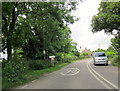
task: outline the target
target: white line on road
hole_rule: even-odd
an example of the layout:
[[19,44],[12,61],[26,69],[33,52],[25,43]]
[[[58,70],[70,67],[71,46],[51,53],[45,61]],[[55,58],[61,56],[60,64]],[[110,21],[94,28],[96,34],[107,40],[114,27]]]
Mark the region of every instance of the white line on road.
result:
[[92,72],[88,66],[87,64],[87,67],[91,74],[101,83],[108,89],[113,89],[111,88],[102,81]]
[[31,81],[33,82],[37,81],[35,80]]
[[21,88],[23,89],[29,85],[26,85]]
[[[90,61],[88,62],[87,66],[90,72],[91,71],[91,73],[95,75],[95,74],[97,75],[96,77],[99,79],[98,77],[99,77],[112,86],[112,87],[114,87],[115,89],[118,89],[118,87],[112,83],[110,82],[95,71],[89,64],[90,64]],[[90,69],[92,69],[90,70]],[[91,70],[93,70],[91,71]],[[92,71],[94,71],[92,72]],[[97,77],[97,76],[99,76]],[[104,84],[105,85],[105,83]],[[89,66],[89,67],[88,66]],[[94,72],[94,73],[93,73]],[[103,82],[103,81],[102,81]],[[107,86],[108,86],[108,85]]]
[[72,69],[68,69],[66,73],[69,73],[71,70]]

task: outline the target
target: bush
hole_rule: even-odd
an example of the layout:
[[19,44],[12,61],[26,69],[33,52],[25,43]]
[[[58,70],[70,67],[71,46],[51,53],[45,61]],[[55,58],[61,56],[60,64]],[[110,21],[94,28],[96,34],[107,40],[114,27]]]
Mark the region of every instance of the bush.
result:
[[39,70],[47,68],[52,66],[50,61],[46,60],[32,60],[30,61],[29,62],[29,69],[32,70]]
[[120,56],[118,55],[114,55],[113,58],[110,59],[111,63],[116,66],[120,67]]
[[64,57],[66,55],[63,53],[57,53],[56,56],[57,61],[61,61]]
[[107,53],[106,51],[107,56],[113,58],[114,56],[114,55],[118,54],[116,52],[112,52],[108,51]]
[[65,63],[69,63],[75,60],[81,59],[79,58],[81,57],[73,56],[65,56],[65,58],[63,58],[63,62]]
[[80,55],[85,56],[89,56],[89,53],[83,53]]
[[27,72],[28,70],[28,66],[26,60],[22,59],[17,59],[13,58],[12,60],[8,61],[6,60],[2,62],[3,72],[3,76],[4,74],[3,79],[3,83],[4,81],[4,80],[11,83],[14,83],[22,79],[24,79],[24,76],[23,78],[21,74],[23,74]]

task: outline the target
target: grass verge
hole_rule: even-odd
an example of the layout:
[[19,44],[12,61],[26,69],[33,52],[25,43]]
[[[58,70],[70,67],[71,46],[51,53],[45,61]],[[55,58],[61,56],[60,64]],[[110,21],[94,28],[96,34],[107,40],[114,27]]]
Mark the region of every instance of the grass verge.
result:
[[79,61],[84,59],[88,59],[86,58],[82,58],[82,59],[71,61],[73,62],[67,63],[58,64],[53,67],[48,68],[40,70],[38,70],[30,71],[25,74],[21,74],[23,78],[22,80],[17,82],[18,83],[9,84],[8,82],[4,82],[3,86],[2,84],[3,88],[2,87],[3,91],[5,89],[16,88],[18,86],[24,85],[26,83],[31,82],[31,81],[39,78],[45,74],[48,73],[58,70],[64,67],[65,66],[66,66],[71,63]]

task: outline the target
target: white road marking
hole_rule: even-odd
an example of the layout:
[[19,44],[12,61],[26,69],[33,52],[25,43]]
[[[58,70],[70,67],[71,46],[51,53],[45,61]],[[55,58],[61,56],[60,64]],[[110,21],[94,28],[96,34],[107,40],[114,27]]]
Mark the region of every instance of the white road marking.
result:
[[101,83],[108,89],[113,89],[111,88],[102,81],[92,72],[88,66],[87,64],[87,67],[91,74]]
[[[81,71],[77,68],[71,68],[67,69],[67,72],[65,73],[61,72],[60,74],[66,76],[72,76],[77,74]],[[72,69],[77,71],[76,72],[68,74],[68,73],[72,71]]]
[[[99,79],[95,74],[97,74],[102,79],[109,84],[114,87],[115,89],[118,89],[118,87],[100,75],[100,74],[98,74],[89,64],[90,64],[90,61],[88,63],[87,66],[89,70],[91,73],[94,74],[95,76],[94,76],[97,79]],[[105,86],[105,83],[102,81],[102,83],[104,83],[104,86]],[[108,88],[108,85],[106,84],[107,87]],[[90,66],[88,67],[88,65]],[[92,71],[94,71],[94,73]],[[91,67],[89,68],[89,67]],[[91,68],[91,70],[90,69]],[[93,70],[91,71],[91,70]]]
[[31,81],[33,82],[37,81],[35,80]]
[[26,85],[21,88],[23,89],[29,85]]
[[67,72],[68,74],[71,70],[72,69],[69,70],[68,68]]
[[[23,89],[29,85],[26,85],[21,88]],[[37,80],[33,80],[32,83],[36,81]]]

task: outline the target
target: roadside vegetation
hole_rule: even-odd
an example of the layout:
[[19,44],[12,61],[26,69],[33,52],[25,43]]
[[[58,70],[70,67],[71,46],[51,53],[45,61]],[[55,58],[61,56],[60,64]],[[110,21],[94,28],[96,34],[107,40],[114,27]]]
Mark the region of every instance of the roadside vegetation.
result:
[[3,61],[3,78],[2,78],[3,80],[2,89],[15,88],[17,86],[19,86],[31,81],[39,78],[45,74],[51,72],[58,70],[67,65],[73,62],[79,61],[86,58],[90,58],[87,56],[76,57],[72,55],[73,57],[70,56],[66,58],[61,59],[60,61],[54,60],[55,62],[53,66],[50,61],[51,60],[47,61],[49,60],[34,60],[28,61],[24,59],[14,59],[11,61]]
[[[76,47],[78,45],[74,42],[72,42],[72,40],[70,36],[71,32],[70,28],[68,28],[68,25],[73,23],[79,19],[76,17],[71,15],[70,12],[71,12],[77,9],[76,8],[77,3],[73,2],[66,2],[68,3],[62,2],[11,2],[3,2],[2,5],[2,34],[0,34],[0,36],[2,39],[2,51],[3,53],[7,53],[7,60],[2,60],[2,72],[3,76],[2,81],[2,89],[12,88],[12,87],[20,85],[35,79],[47,72],[51,72],[60,68],[74,61],[75,60],[79,60],[84,58],[88,58],[88,57],[84,55],[80,55]],[[55,56],[54,61],[51,62],[50,56]]]
[[112,65],[119,67],[120,67],[120,56],[118,52],[117,52],[112,46],[108,48],[106,52],[107,56],[108,54],[108,59]]
[[108,56],[110,62],[115,66],[116,66],[120,67],[120,2],[101,2],[100,7],[97,9],[99,10],[98,14],[93,17],[92,22],[92,32],[95,33],[103,30],[106,34],[110,34],[115,36],[115,37],[111,39],[111,47],[107,48],[109,49],[107,50],[106,51],[101,49],[96,50],[99,51],[105,51],[106,53]]

